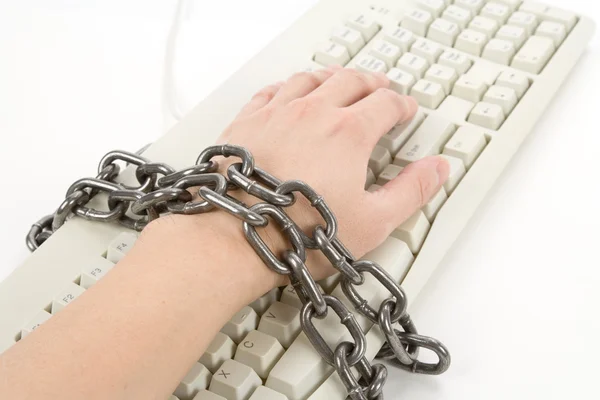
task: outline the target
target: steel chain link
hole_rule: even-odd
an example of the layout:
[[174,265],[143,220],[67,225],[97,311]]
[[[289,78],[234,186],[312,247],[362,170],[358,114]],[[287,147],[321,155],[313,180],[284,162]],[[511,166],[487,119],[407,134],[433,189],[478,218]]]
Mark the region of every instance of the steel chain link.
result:
[[[208,148],[199,155],[195,166],[178,171],[166,164],[152,162],[138,154],[112,150],[100,161],[97,178],[87,178],[76,181],[68,190],[65,199],[53,214],[42,218],[32,226],[25,242],[33,252],[71,217],[76,215],[89,220],[105,222],[117,222],[128,228],[140,231],[151,221],[166,213],[191,214],[205,213],[215,208],[223,210],[243,221],[243,231],[248,242],[268,267],[279,274],[288,275],[303,305],[300,317],[302,328],[316,350],[328,364],[334,366],[348,393],[348,398],[354,400],[383,400],[382,388],[387,378],[387,369],[381,364],[371,365],[365,356],[367,342],[365,333],[342,299],[321,293],[306,264],[307,249],[319,250],[341,274],[341,287],[348,301],[358,312],[380,328],[387,341],[376,356],[408,371],[425,374],[441,374],[450,366],[450,356],[445,346],[435,339],[419,335],[407,311],[407,300],[403,289],[381,266],[371,261],[355,259],[338,238],[336,217],[323,198],[304,182],[293,180],[283,182],[256,166],[252,154],[243,147],[227,144]],[[304,233],[284,210],[295,203],[297,194],[304,196],[324,220],[324,226],[315,226],[312,238]],[[329,309],[333,310],[348,331],[353,342],[342,342],[331,348],[313,323],[313,318],[322,319],[328,315]],[[269,218],[276,224],[292,246],[278,257],[263,241],[255,228],[269,225]],[[365,280],[365,274],[369,274],[389,291],[389,297],[383,301],[377,310],[360,295],[358,290]],[[138,187],[131,187],[114,181],[120,170],[119,161],[134,165]],[[235,189],[240,189],[262,201],[250,207],[226,193]],[[241,158],[241,163],[233,163],[227,170],[227,176],[217,173],[218,163],[212,159],[217,156]],[[417,359],[420,348],[430,349],[438,356],[438,363],[424,363]],[[88,202],[99,193],[106,193],[106,209],[96,209],[88,206]],[[196,188],[201,201],[194,201],[191,188]],[[351,371],[354,366],[360,378]]]

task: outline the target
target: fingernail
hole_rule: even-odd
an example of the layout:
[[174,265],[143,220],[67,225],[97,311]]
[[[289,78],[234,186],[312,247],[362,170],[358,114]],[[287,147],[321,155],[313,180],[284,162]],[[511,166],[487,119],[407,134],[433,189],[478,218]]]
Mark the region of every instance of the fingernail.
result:
[[436,166],[436,170],[438,178],[438,186],[439,186],[443,185],[446,181],[448,179],[450,170],[450,166],[447,160],[444,158],[440,156],[441,157],[436,157],[438,158],[438,162]]

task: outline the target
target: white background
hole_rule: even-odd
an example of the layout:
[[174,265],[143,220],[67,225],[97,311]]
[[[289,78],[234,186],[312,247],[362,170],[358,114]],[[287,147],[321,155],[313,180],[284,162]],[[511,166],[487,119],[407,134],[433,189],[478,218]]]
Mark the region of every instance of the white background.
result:
[[[393,370],[385,393],[391,399],[531,399],[600,398],[598,385],[600,278],[600,215],[598,198],[600,133],[598,128],[600,49],[597,35],[572,75],[457,242],[412,309],[421,331],[437,336],[451,348],[453,367],[442,377],[414,377]],[[33,220],[54,210],[71,181],[95,171],[97,161],[106,151],[116,148],[134,150],[162,135],[174,122],[172,112],[185,112],[310,7],[317,0],[196,1],[195,7],[186,11],[186,20],[174,46],[173,68],[175,79],[171,86],[164,84],[165,52],[177,1],[112,0],[79,2],[74,0],[1,1],[0,6],[0,183],[0,238],[2,245],[0,280],[27,257],[23,238]],[[578,11],[600,21],[600,5],[588,0],[547,0],[553,4]],[[165,107],[168,95],[179,106]]]

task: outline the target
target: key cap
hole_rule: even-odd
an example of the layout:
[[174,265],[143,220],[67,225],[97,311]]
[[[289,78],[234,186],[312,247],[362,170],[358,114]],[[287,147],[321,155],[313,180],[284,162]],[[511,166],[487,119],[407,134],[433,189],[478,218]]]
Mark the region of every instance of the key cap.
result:
[[233,358],[236,350],[236,346],[232,339],[220,332],[215,335],[213,340],[208,347],[205,352],[201,357],[199,361],[202,365],[206,366],[209,371],[213,374],[217,371],[218,367],[226,360]]
[[467,75],[462,75],[455,84],[452,93],[452,95],[470,102],[475,103],[479,102],[484,94],[487,90],[487,85],[481,80],[472,78]]
[[173,395],[171,395],[168,400],[180,400],[179,398]]
[[403,71],[398,68],[394,67],[387,74],[387,76],[390,81],[390,88],[400,94],[407,95],[409,94],[410,90],[416,81],[413,75],[407,72]]
[[366,44],[364,39],[361,33],[354,29],[347,27],[339,27],[334,30],[331,39],[331,41],[345,47],[351,57],[354,57]]
[[469,29],[485,34],[488,40],[492,38],[498,30],[499,26],[498,22],[493,19],[488,18],[480,16],[476,16],[469,25]]
[[499,66],[488,62],[482,61],[477,61],[473,66],[466,75],[470,78],[478,80],[483,82],[489,86],[493,84],[496,80],[500,73],[503,69]]
[[227,360],[222,365],[212,379],[209,390],[224,397],[229,400],[245,400],[249,398],[251,394],[262,384],[260,377],[249,367],[234,360]]
[[529,87],[530,83],[528,78],[523,74],[516,72],[509,71],[505,71],[500,75],[496,81],[496,85],[510,88],[515,90],[516,94],[519,99],[523,96]]
[[422,109],[418,109],[418,110],[414,117],[409,121],[395,127],[388,133],[379,140],[378,145],[387,148],[391,155],[395,155],[406,142],[408,139],[421,124],[425,118],[425,115]]
[[461,8],[470,10],[474,15],[478,14],[484,4],[484,0],[455,0],[454,3],[457,6],[461,7]]
[[376,184],[373,184],[368,188],[368,192],[373,193],[374,193],[380,189],[381,189],[381,186]]
[[446,6],[444,0],[417,0],[416,3],[417,7],[426,11],[432,14],[435,18],[439,17]]
[[285,348],[289,347],[300,331],[300,324],[299,317],[300,311],[296,308],[280,302],[277,302],[272,305],[262,317],[258,327],[258,330],[276,338]]
[[431,64],[435,63],[439,57],[443,52],[442,48],[437,44],[431,41],[423,39],[417,39],[415,43],[411,49],[411,53],[415,54],[422,57],[426,60]]
[[515,48],[516,49],[520,48],[528,37],[526,30],[524,28],[520,27],[506,25],[501,27],[497,33],[496,38],[511,42],[512,42]]
[[437,110],[437,115],[443,116],[454,121],[465,121],[475,105],[474,103],[454,96],[448,96],[443,102]]
[[21,330],[21,339],[25,338],[28,335],[49,319],[53,315],[44,310],[39,311],[35,317],[30,320]]
[[478,128],[470,126],[464,126],[459,128],[456,132],[444,147],[443,154],[451,156],[459,159],[463,162],[467,169],[470,169],[477,158],[481,153],[487,144],[484,132]]
[[444,90],[445,96],[451,93],[452,87],[458,78],[456,71],[449,67],[438,64],[433,64],[429,69],[425,75],[426,80],[440,84]]
[[487,38],[485,34],[471,29],[466,29],[459,35],[456,41],[455,48],[457,49],[476,56],[480,55],[484,47],[487,42]]
[[436,109],[439,106],[446,96],[443,87],[438,83],[433,82],[423,79],[417,82],[413,87],[411,91],[411,96],[415,98],[421,106],[427,107],[432,109]]
[[380,29],[379,24],[373,19],[363,14],[358,14],[346,21],[346,25],[353,29],[358,30],[362,35],[366,42],[370,41],[373,37]]
[[238,344],[246,334],[257,327],[259,318],[256,312],[250,306],[246,306],[234,315],[229,322],[228,321],[220,331],[228,336],[237,344]]
[[401,166],[405,166],[412,162],[419,160],[427,156],[441,153],[443,145],[447,142],[456,129],[453,123],[446,119],[435,115],[430,115],[417,130],[401,149],[394,159],[394,164]]
[[52,314],[56,314],[82,294],[86,291],[84,288],[76,284],[71,282],[67,286],[59,295],[54,298],[51,309],[52,310]]
[[457,36],[459,35],[460,30],[457,24],[453,22],[443,19],[437,18],[431,25],[428,31],[427,38],[450,47],[453,46]]
[[174,393],[180,400],[192,400],[199,391],[207,388],[211,379],[211,374],[205,366],[199,363],[195,363],[188,373],[179,384]]
[[482,58],[504,65],[509,65],[510,62],[515,54],[515,47],[513,43],[505,40],[497,39],[492,39],[486,46],[483,52]]
[[566,26],[568,32],[571,30],[577,22],[577,17],[574,13],[558,9],[552,8],[544,4],[529,1],[522,4],[520,8],[520,11],[531,13],[544,20],[561,23]]
[[[280,301],[285,304],[292,306],[300,310],[302,309],[303,305],[294,287],[290,284],[286,286],[282,292],[281,299]],[[319,288],[323,294],[325,292],[319,287]]]
[[107,252],[107,259],[113,263],[116,264],[126,255],[133,246],[137,239],[137,235],[133,233],[129,232],[123,232],[117,236],[114,240],[110,242]]
[[431,198],[431,199],[422,209],[423,214],[424,214],[430,223],[434,223],[433,222],[439,211],[447,199],[447,195],[443,187]]
[[413,254],[418,253],[429,231],[431,225],[423,212],[419,210],[392,233],[391,236],[401,240],[406,243]]
[[502,109],[505,116],[509,115],[517,104],[518,100],[516,93],[513,89],[495,85],[490,87],[484,96],[483,101],[488,103],[495,104],[499,105]]
[[250,305],[259,316],[262,316],[266,310],[270,307],[270,305],[279,300],[279,289],[275,288],[270,291],[253,302]]
[[503,112],[501,107],[497,105],[483,102],[478,103],[470,114],[468,122],[481,126],[488,129],[497,130],[501,126],[505,119]]
[[378,72],[387,73],[387,67],[385,62],[374,57],[368,55],[364,55],[359,58],[356,64],[356,68],[360,71],[365,72]]
[[259,386],[249,399],[250,400],[288,400],[287,397],[275,391],[264,386]]
[[389,164],[379,176],[377,181],[377,185],[382,186],[389,182],[398,176],[404,168],[393,164]]
[[532,36],[526,43],[517,54],[514,58],[511,66],[518,69],[535,74],[540,73],[552,56],[555,49],[553,40],[546,37]]
[[444,184],[444,188],[449,197],[455,189],[466,173],[465,167],[463,163],[460,159],[447,155],[442,155],[448,162],[450,166],[450,172],[448,178]]
[[391,27],[386,29],[384,37],[385,40],[397,46],[404,52],[408,52],[410,48],[416,40],[415,35],[410,31],[404,28],[400,27]]
[[559,23],[549,21],[545,21],[541,23],[536,32],[536,36],[548,37],[554,41],[555,47],[559,47],[564,40],[567,34],[566,29],[564,25]]
[[401,49],[397,46],[383,40],[377,40],[373,42],[373,46],[370,51],[370,54],[380,60],[384,61],[388,68],[392,68],[401,56]]
[[285,351],[279,342],[274,338],[262,332],[254,330],[250,332],[241,342],[237,349],[234,360],[248,366],[254,370],[261,379],[266,379],[272,368],[281,357]]
[[83,268],[81,277],[80,284],[83,288],[88,289],[96,283],[102,278],[113,268],[114,264],[108,260],[102,257],[95,257],[88,262]]
[[482,9],[480,15],[497,21],[500,25],[505,24],[511,13],[511,10],[506,5],[494,2],[490,2],[485,5]]
[[441,55],[438,61],[439,64],[443,65],[448,66],[456,70],[459,75],[465,74],[471,67],[472,63],[466,56],[461,53],[452,50],[448,50]]
[[337,274],[332,275],[329,277],[318,281],[318,284],[322,287],[325,292],[329,294],[335,287],[338,283],[341,277],[340,273],[335,273]]
[[521,27],[525,29],[530,36],[534,33],[535,29],[538,25],[537,17],[533,14],[520,11],[518,11],[511,15],[508,21],[508,25]]
[[349,62],[351,58],[349,53],[346,47],[331,41],[327,41],[318,45],[314,55],[314,59],[316,62],[325,66],[336,65],[340,65],[344,66]]
[[213,393],[206,390],[200,390],[193,399],[194,400],[228,400],[223,397]]
[[391,155],[387,149],[383,147],[379,146],[375,146],[373,151],[369,160],[368,167],[373,171],[376,176],[380,174],[387,165],[391,163]]
[[498,0],[496,1],[505,5],[510,8],[511,12],[515,11],[523,1],[524,0]]
[[420,36],[426,36],[429,25],[433,22],[433,18],[432,14],[424,10],[416,9],[409,9],[405,15],[401,22],[401,26],[406,29]]
[[456,5],[451,5],[446,8],[441,17],[457,24],[461,29],[465,29],[472,18],[472,14],[470,10],[459,7]]
[[367,171],[367,177],[365,187],[366,188],[372,184],[376,181],[376,178],[372,170],[368,168]]
[[428,62],[423,58],[419,56],[409,53],[405,53],[400,59],[396,65],[396,67],[413,75],[417,79],[421,79],[429,66]]

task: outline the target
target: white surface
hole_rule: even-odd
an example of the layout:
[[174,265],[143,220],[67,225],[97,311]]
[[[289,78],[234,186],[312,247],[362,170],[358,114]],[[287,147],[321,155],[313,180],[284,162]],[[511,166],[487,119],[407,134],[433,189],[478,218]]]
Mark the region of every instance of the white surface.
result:
[[[600,48],[597,36],[560,94],[502,176],[445,261],[411,308],[421,331],[438,337],[450,347],[454,359],[451,369],[442,377],[414,377],[393,370],[386,391],[388,398],[462,399],[598,397],[595,381],[596,359],[600,353],[594,341],[600,334],[596,311],[600,298],[596,287],[600,282],[600,261],[595,251],[600,220],[596,184],[600,170],[592,158],[600,144],[594,117],[598,103]],[[172,122],[163,107],[162,78],[166,41],[176,2],[104,1],[102,6],[82,6],[72,1],[39,1],[0,6],[0,49],[4,59],[0,64],[0,131],[4,140],[0,146],[0,167],[15,173],[4,178],[0,209],[7,211],[0,232],[4,254],[0,279],[27,256],[22,239],[32,221],[55,208],[69,183],[95,170],[97,160],[110,148],[135,149],[159,136]],[[231,1],[203,4],[203,12],[194,11],[176,57],[177,97],[182,111],[208,93],[312,4],[314,0],[277,1],[257,0],[251,2]],[[600,6],[593,2],[553,0],[548,3],[570,8],[600,21]],[[10,198],[20,192],[21,199]]]

